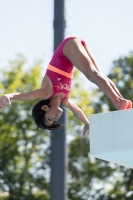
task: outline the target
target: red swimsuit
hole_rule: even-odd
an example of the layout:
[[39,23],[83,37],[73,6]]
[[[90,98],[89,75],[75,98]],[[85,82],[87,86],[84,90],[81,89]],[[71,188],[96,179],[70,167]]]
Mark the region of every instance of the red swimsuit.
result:
[[[60,92],[65,93],[65,97],[62,100],[68,97],[68,96],[70,92],[72,81],[74,70],[74,66],[70,61],[63,53],[63,48],[66,42],[71,39],[78,38],[74,36],[71,37],[69,37],[64,40],[63,41],[58,47],[55,51],[53,56],[46,71],[46,74],[50,79],[53,85],[53,93],[51,97]],[[83,46],[84,46],[85,42],[84,41],[80,39]]]

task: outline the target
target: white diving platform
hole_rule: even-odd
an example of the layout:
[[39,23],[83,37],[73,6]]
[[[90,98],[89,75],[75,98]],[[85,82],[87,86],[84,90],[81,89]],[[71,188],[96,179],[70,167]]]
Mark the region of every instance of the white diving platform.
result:
[[111,111],[106,113],[94,114],[90,116],[90,154],[96,158],[115,163],[129,168],[133,168],[133,109],[128,109],[130,110]]

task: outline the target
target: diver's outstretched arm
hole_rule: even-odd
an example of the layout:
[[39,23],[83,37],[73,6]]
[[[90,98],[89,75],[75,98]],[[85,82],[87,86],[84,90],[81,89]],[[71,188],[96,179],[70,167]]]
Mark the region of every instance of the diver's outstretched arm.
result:
[[11,108],[11,100],[17,100],[24,101],[36,99],[40,98],[41,99],[45,99],[49,98],[49,96],[44,89],[45,88],[40,88],[42,89],[38,89],[33,91],[22,93],[12,93],[3,95],[0,99],[0,111],[2,111],[6,105],[10,106]]
[[67,108],[71,110],[76,118],[83,122],[84,124],[83,131],[82,129],[83,135],[83,137],[85,137],[89,131],[89,127],[90,125],[89,121],[83,112],[75,103],[68,99],[69,100],[66,100],[62,101],[62,105]]

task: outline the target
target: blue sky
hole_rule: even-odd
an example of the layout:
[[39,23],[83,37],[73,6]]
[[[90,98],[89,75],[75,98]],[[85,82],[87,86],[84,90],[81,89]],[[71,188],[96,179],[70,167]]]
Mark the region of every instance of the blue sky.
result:
[[[67,26],[65,32],[65,37],[72,35],[75,35],[86,40],[86,41],[90,46],[103,72],[107,75],[112,65],[112,61],[119,58],[119,56],[126,55],[131,51],[133,51],[133,1],[131,0],[65,0],[65,15]],[[52,0],[0,0],[0,68],[7,66],[8,60],[13,59],[17,53],[22,53],[27,59],[27,67],[31,67],[36,59],[43,59],[43,69],[45,70],[51,58],[53,51],[53,9],[54,1]]]

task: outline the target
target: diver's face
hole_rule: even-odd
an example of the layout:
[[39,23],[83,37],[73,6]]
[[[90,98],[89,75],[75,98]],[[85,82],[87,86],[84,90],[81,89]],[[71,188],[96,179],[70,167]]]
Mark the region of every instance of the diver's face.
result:
[[60,107],[58,108],[52,108],[46,105],[44,105],[43,107],[42,105],[42,110],[44,110],[46,112],[45,117],[44,121],[45,119],[45,125],[49,126],[53,124],[53,122],[55,122],[59,119],[63,112],[63,111]]

